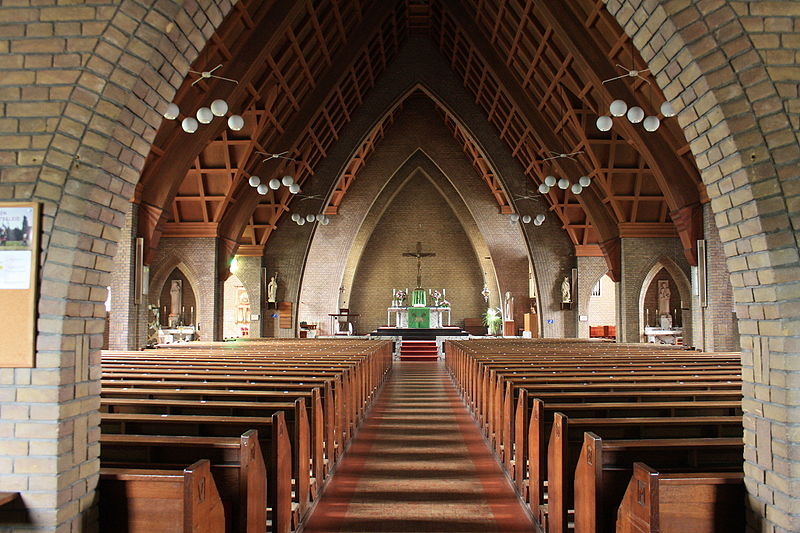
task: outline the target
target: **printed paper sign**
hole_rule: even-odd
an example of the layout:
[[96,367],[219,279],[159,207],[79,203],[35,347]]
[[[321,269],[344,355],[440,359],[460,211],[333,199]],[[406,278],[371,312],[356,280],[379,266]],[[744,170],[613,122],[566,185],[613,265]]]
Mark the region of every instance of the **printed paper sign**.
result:
[[34,211],[33,207],[0,207],[0,289],[30,289],[32,262],[31,236]]

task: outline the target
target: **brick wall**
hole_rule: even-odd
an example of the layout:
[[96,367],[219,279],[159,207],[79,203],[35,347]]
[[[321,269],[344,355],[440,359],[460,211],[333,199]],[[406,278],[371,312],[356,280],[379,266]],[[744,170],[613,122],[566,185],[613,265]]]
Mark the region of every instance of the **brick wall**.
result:
[[220,340],[222,336],[222,284],[219,280],[217,261],[217,238],[162,238],[157,252],[151,263],[150,286],[148,300],[150,304],[158,305],[163,309],[164,304],[159,301],[165,282],[175,269],[179,268],[194,289],[197,300],[196,315],[199,340]]
[[123,350],[135,350],[144,346],[146,338],[146,320],[149,318],[146,313],[146,305],[136,305],[133,298],[135,257],[134,246],[138,217],[138,211],[133,204],[127,204],[126,209],[125,223],[122,229],[117,252],[114,258],[114,267],[111,273],[111,308],[109,320],[110,329],[109,338],[109,348]]
[[255,320],[251,319],[249,329],[250,337],[258,337],[262,336],[262,331],[263,315],[266,311],[262,308],[265,298],[262,291],[267,289],[263,288],[262,275],[262,257],[256,257],[236,256],[237,266],[236,275],[242,284],[247,290],[250,299],[251,315],[257,315],[261,318]]
[[616,302],[617,294],[616,285],[607,275],[603,275],[598,282],[600,285],[600,296],[590,296],[586,314],[588,320],[586,323],[588,327],[597,326],[612,326],[616,327]]
[[[598,320],[596,307],[590,307],[590,297],[593,286],[608,272],[608,265],[603,257],[577,257],[578,279],[578,286],[573,297],[573,301],[577,301],[577,316],[589,316],[590,321],[577,321],[577,336],[581,338],[589,338],[589,325],[616,325],[616,316],[610,317],[611,321],[599,323],[595,321]],[[612,300],[612,313],[615,313],[615,308],[616,295]],[[617,291],[612,281],[611,290]]]
[[706,206],[704,210],[704,221],[706,242],[707,286],[708,290],[707,307],[702,310],[703,320],[703,339],[705,344],[704,348],[709,351],[735,351],[740,349],[738,325],[733,302],[733,293],[724,250],[710,207]]

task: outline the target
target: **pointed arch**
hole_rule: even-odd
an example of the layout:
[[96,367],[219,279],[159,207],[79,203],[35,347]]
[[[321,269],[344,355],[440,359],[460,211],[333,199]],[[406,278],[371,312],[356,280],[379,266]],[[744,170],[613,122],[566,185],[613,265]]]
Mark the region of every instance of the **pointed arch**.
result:
[[[639,329],[640,335],[644,330],[642,325],[645,323],[645,316],[644,305],[646,294],[652,282],[659,272],[663,269],[669,273],[676,285],[679,291],[681,301],[690,306],[689,316],[691,316],[692,297],[691,284],[685,273],[672,258],[666,256],[662,256],[654,261],[649,269],[638,285],[638,290],[639,294],[637,312],[639,323]],[[691,320],[684,320],[684,338],[688,340],[692,339]]]

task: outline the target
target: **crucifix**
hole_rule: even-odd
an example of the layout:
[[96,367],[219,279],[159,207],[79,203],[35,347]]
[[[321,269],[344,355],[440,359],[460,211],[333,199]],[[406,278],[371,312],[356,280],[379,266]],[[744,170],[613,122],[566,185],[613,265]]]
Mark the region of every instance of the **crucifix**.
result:
[[417,260],[417,284],[416,288],[422,288],[421,279],[421,259],[425,257],[432,257],[437,255],[434,253],[426,253],[422,252],[422,247],[421,242],[417,242],[416,252],[407,252],[402,254],[402,256],[407,257],[415,257]]

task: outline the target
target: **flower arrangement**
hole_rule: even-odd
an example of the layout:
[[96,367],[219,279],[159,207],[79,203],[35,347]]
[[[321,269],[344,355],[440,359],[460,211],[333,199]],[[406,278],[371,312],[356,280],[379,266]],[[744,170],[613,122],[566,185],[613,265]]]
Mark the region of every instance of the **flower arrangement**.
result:
[[435,307],[439,307],[441,299],[442,299],[442,293],[437,289],[433,289],[431,293],[431,296],[433,300],[434,306]]
[[485,312],[483,316],[483,323],[487,326],[489,335],[495,335],[497,334],[502,321],[502,312],[500,308],[489,307]]
[[407,292],[401,289],[397,290],[393,290],[393,307],[400,307],[404,306],[404,303],[407,296]]

